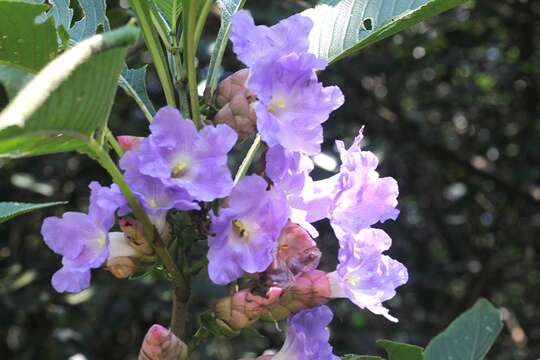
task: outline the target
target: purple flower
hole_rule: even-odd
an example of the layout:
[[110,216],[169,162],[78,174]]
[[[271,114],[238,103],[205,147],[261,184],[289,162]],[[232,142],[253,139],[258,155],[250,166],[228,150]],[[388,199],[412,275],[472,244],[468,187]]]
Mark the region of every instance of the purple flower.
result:
[[399,192],[397,182],[391,177],[380,178],[376,170],[378,163],[377,157],[371,152],[361,151],[360,144],[362,137],[362,129],[351,147],[347,151],[342,141],[336,141],[336,145],[340,153],[342,164],[337,185],[337,195],[333,204],[331,221],[334,228],[340,227],[341,231],[355,233],[374,224],[379,221],[383,222],[389,219],[395,220],[400,212],[396,209]]
[[399,262],[382,253],[390,248],[392,239],[382,230],[369,228],[361,230],[357,235],[346,233],[337,234],[340,242],[339,263],[335,272],[328,275],[332,290],[332,297],[346,297],[361,308],[366,308],[376,314],[382,315],[392,321],[397,322],[397,319],[389,315],[389,311],[381,303],[394,297],[396,288],[407,282],[408,278],[407,268]]
[[321,305],[300,312],[289,318],[287,336],[282,349],[271,359],[276,360],[337,360],[340,358],[333,354],[333,349],[329,342],[329,332],[326,327],[332,321],[333,315],[330,309],[326,305]]
[[310,157],[302,153],[289,151],[285,149],[280,145],[276,145],[268,150],[266,154],[266,174],[273,182],[275,187],[279,189],[285,193],[291,210],[291,221],[300,225],[309,232],[312,236],[317,237],[319,233],[310,223],[329,217],[329,210],[335,197],[337,176],[332,177],[321,181],[314,181],[309,174],[314,168],[313,162]]
[[154,181],[140,180],[141,175],[160,180],[166,189],[154,189],[152,192],[174,197],[167,201],[169,205],[182,210],[189,210],[195,206],[187,204],[193,200],[208,201],[227,196],[231,191],[233,184],[230,172],[227,166],[227,154],[235,144],[237,137],[236,133],[228,125],[205,126],[198,132],[193,122],[183,119],[180,113],[172,107],[164,107],[158,111],[154,120],[150,126],[151,135],[142,141],[139,149],[127,152],[121,160],[120,165],[125,171],[129,182],[133,184],[144,197],[151,186],[159,186]]
[[233,50],[241,61],[247,66],[251,67],[259,62],[269,62],[292,52],[301,53],[307,52],[309,47],[309,42],[308,37],[314,23],[307,17],[297,14],[281,21],[277,24],[271,27],[261,25],[256,26],[252,17],[248,11],[240,11],[232,17],[232,27],[230,37],[233,44]]
[[45,219],[42,225],[41,232],[47,246],[56,253],[63,256],[62,262],[63,267],[54,274],[52,280],[53,287],[59,292],[78,292],[89,286],[90,280],[90,269],[99,267],[108,258],[108,246],[109,242],[108,231],[113,225],[117,208],[124,205],[125,201],[116,186],[102,187],[95,181],[90,184],[91,191],[89,213],[67,212],[61,217],[50,217]]
[[255,107],[257,118],[257,128],[263,140],[270,146],[274,146],[278,144],[291,151],[299,151],[309,154],[316,154],[320,152],[320,145],[323,141],[322,128],[321,124],[327,120],[331,112],[343,104],[345,98],[337,86],[324,87],[318,81],[314,70],[325,68],[325,62],[308,53],[297,54],[291,53],[266,65],[253,67],[247,86],[255,93],[259,100]]
[[209,237],[208,268],[209,276],[215,284],[226,284],[240,277],[244,272],[253,273],[264,271],[271,263],[276,249],[278,236],[289,218],[289,210],[284,194],[274,189],[267,190],[268,185],[264,179],[255,175],[242,178],[232,191],[228,201],[228,207],[219,209],[219,215],[211,214],[211,231],[216,235]]

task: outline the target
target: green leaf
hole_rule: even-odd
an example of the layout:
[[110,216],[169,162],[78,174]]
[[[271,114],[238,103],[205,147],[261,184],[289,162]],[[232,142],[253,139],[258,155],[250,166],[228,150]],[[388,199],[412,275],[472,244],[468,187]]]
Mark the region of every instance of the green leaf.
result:
[[17,68],[11,67],[4,65],[0,65],[0,82],[4,87],[9,99],[14,98],[17,93],[33,78],[33,75],[26,72]]
[[426,360],[455,360],[459,359],[476,360],[483,360],[502,329],[503,325],[500,312],[486,299],[479,299],[474,306],[463,313],[449,325],[447,329],[432,339],[426,349],[425,354]]
[[388,354],[389,360],[424,360],[423,348],[418,346],[387,340],[378,340],[376,344],[385,349],[386,353]]
[[146,118],[151,122],[156,111],[148,95],[145,82],[147,65],[137,69],[130,69],[124,64],[120,79],[120,85],[137,103],[143,112]]
[[310,51],[331,63],[350,55],[365,47],[392,35],[424,20],[439,14],[463,3],[468,0],[324,0],[313,9],[306,10],[302,14],[311,18],[314,23],[314,27],[310,34]]
[[382,358],[377,356],[361,355],[360,355],[349,354],[345,355],[340,359],[345,360],[383,360]]
[[210,90],[212,95],[216,89],[221,65],[223,57],[227,44],[231,28],[231,17],[242,8],[246,0],[218,0],[217,3],[221,11],[221,24],[211,58],[207,78],[207,86]]
[[44,68],[17,96],[0,115],[0,157],[11,157],[30,156],[74,150],[83,150],[95,132],[105,127],[117,87],[120,72],[127,46],[133,43],[140,33],[136,27],[128,26],[123,28],[87,39],[61,55]]
[[154,0],[154,2],[167,21],[171,28],[173,21],[177,21],[180,16],[182,12],[182,0]]
[[73,10],[69,6],[69,0],[50,0],[51,8],[48,15],[53,17],[56,27],[62,26],[66,29],[71,29],[71,23],[73,16]]
[[78,42],[95,34],[99,26],[102,26],[104,31],[109,31],[110,27],[108,19],[106,16],[106,0],[94,0],[90,1],[80,0],[79,3],[85,15],[69,29],[70,36],[74,41]]
[[55,57],[57,48],[56,34],[52,18],[42,23],[36,23],[36,19],[48,9],[48,5],[6,1],[0,1],[0,63],[11,67],[15,67],[28,73],[36,73],[51,60]]
[[0,224],[20,215],[22,215],[32,211],[48,207],[64,204],[68,202],[53,202],[37,204],[31,203],[5,202],[0,202]]

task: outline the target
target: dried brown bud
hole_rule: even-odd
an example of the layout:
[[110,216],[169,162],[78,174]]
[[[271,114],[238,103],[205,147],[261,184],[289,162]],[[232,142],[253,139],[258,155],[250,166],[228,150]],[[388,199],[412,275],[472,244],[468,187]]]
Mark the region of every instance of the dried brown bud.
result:
[[160,325],[154,324],[148,331],[143,341],[139,354],[138,360],[171,360],[186,359],[188,352],[187,346],[169,330]]

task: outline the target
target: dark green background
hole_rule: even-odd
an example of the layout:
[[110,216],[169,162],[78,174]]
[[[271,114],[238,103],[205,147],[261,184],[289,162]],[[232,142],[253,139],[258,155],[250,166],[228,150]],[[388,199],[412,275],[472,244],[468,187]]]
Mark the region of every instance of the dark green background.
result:
[[[337,354],[353,353],[380,354],[374,340],[383,338],[423,345],[479,297],[486,297],[511,318],[490,354],[489,359],[534,359],[540,355],[540,146],[539,70],[540,8],[538,1],[480,0],[405,31],[332,66],[321,76],[326,84],[339,84],[348,100],[325,125],[325,152],[336,157],[333,141],[341,137],[350,142],[362,124],[366,126],[366,146],[381,158],[380,174],[397,178],[400,185],[400,218],[383,226],[394,240],[390,254],[409,268],[410,280],[387,305],[400,320],[398,325],[356,308],[346,300],[331,302],[336,317],[331,325],[331,340]],[[86,208],[89,181],[111,182],[105,173],[88,158],[73,153],[12,161],[0,160],[0,199],[34,202],[57,200],[70,201],[67,206],[28,214],[0,226],[0,359],[65,359],[80,352],[90,359],[119,359],[134,358],[146,329],[153,323],[167,324],[170,310],[168,284],[151,278],[135,281],[118,281],[104,271],[94,271],[92,291],[76,297],[57,294],[48,283],[60,260],[42,242],[38,231],[43,217]],[[281,346],[284,333],[277,332],[273,323],[261,323],[257,326],[266,339],[242,336],[233,340],[215,339],[197,353],[192,359],[231,359]],[[146,121],[133,101],[119,90],[111,118],[111,127],[116,134],[146,134]],[[303,1],[247,1],[258,22],[270,24],[310,5]],[[201,277],[194,282],[195,294],[191,304],[192,315],[208,306],[210,300],[224,291]],[[330,270],[335,266],[336,242],[324,222],[318,244],[324,250],[322,269]],[[219,26],[218,17],[212,14],[201,45],[199,69],[202,77],[208,62],[207,50]],[[127,21],[127,11],[112,2],[108,13],[114,27]],[[156,105],[165,103],[155,73],[149,73],[149,89]],[[138,66],[150,57],[140,46],[131,52],[129,63]],[[227,73],[241,68],[230,52],[224,62]],[[317,168],[316,177],[332,175]],[[5,105],[5,94],[0,91],[0,104]]]

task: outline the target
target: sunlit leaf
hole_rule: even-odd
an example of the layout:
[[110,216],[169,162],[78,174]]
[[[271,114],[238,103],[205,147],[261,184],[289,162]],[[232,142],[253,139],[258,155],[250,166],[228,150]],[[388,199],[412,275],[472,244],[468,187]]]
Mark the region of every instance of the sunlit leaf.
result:
[[78,42],[95,34],[97,29],[101,26],[106,31],[110,30],[109,20],[106,16],[106,0],[80,0],[79,3],[85,15],[68,30],[72,39]]
[[37,203],[30,203],[8,202],[0,202],[0,223],[5,222],[15,217],[31,212],[31,211],[58,205],[64,204],[67,202],[59,202]]
[[314,8],[306,10],[303,14],[311,18],[315,24],[310,36],[310,51],[331,63],[350,55],[363,48],[409,27],[428,18],[432,17],[463,3],[468,0],[324,0]]
[[51,60],[55,57],[57,49],[56,34],[52,18],[42,23],[36,23],[36,19],[43,14],[48,7],[47,5],[18,2],[4,1],[0,1],[0,65],[6,65],[10,67],[15,67],[28,73],[36,73]]
[[80,43],[51,62],[25,87],[0,115],[0,157],[12,157],[29,156],[82,149],[96,131],[105,127],[117,87],[120,72],[127,46],[133,43],[138,36],[138,28],[128,26],[115,31],[95,36]]

